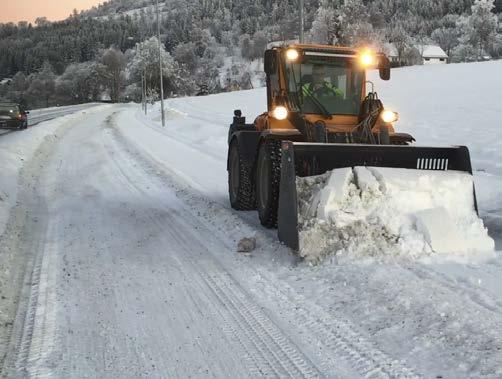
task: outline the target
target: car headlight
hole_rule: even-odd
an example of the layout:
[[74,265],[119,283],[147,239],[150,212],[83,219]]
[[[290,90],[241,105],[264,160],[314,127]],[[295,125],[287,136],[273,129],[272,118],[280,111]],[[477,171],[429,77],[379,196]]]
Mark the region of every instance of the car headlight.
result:
[[384,110],[381,114],[381,116],[382,120],[386,123],[390,123],[398,121],[399,117],[398,113],[388,110]]
[[286,119],[288,115],[288,111],[286,107],[282,106],[278,106],[273,109],[272,114],[273,117],[278,120],[284,120]]

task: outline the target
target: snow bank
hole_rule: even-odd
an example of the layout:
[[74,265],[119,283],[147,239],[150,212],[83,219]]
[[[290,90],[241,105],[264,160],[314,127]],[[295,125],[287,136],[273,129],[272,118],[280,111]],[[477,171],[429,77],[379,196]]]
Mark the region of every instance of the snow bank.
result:
[[473,178],[469,174],[453,171],[435,171],[366,167],[336,169],[322,176],[297,179],[299,198],[300,254],[309,261],[317,262],[330,255],[339,260],[354,259],[381,259],[402,257],[412,259],[436,258],[465,261],[474,258],[492,256],[495,242],[488,235],[482,221],[475,212],[473,199]]

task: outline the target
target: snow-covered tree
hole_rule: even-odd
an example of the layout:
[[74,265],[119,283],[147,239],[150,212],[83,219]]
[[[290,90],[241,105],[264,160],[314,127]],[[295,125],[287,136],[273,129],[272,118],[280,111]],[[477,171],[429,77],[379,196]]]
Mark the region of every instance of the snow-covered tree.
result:
[[252,38],[253,42],[253,58],[256,59],[261,59],[263,56],[267,46],[268,42],[268,38],[265,32],[261,31],[257,31],[253,36]]
[[361,22],[348,25],[345,29],[344,34],[344,38],[350,46],[361,47],[371,47],[376,50],[380,49],[384,41],[384,35],[382,31],[376,30],[373,27],[369,22]]
[[26,107],[26,103],[25,94],[29,87],[29,83],[25,74],[20,71],[13,77],[10,86],[10,100],[15,101],[13,102],[19,103]]
[[451,55],[453,50],[459,43],[459,32],[458,28],[452,28],[440,27],[442,28],[435,29],[432,34],[432,38],[446,53],[449,57]]
[[98,100],[102,87],[102,78],[100,74],[99,64],[95,62],[85,62],[83,63],[73,64],[67,67],[65,71],[56,81],[56,91],[58,98],[58,102],[64,103],[68,103],[72,102],[77,103]]
[[107,84],[112,102],[118,102],[122,91],[125,79],[124,75],[124,71],[126,64],[125,56],[121,51],[112,47],[104,51],[101,59],[102,67],[101,73]]
[[252,76],[248,64],[240,63],[236,62],[232,62],[232,64],[227,70],[224,77],[224,87],[226,91],[232,91],[245,89],[249,89],[253,88],[251,80]]
[[196,54],[196,46],[194,42],[188,42],[186,43],[182,43],[176,46],[174,53],[174,57],[177,62],[185,67],[189,72],[194,73],[198,65],[198,61],[199,57]]
[[338,40],[337,34],[339,30],[339,21],[335,9],[330,4],[325,1],[317,11],[315,15],[309,34],[310,41],[322,44],[336,44]]
[[30,75],[29,80],[30,84],[27,93],[30,99],[32,104],[39,104],[49,108],[50,103],[50,99],[54,96],[55,90],[55,81],[56,77],[54,73],[53,69],[50,63],[47,60],[43,65],[40,71],[34,74]]
[[239,44],[241,55],[244,59],[252,60],[262,58],[265,50],[268,43],[268,38],[266,34],[262,31],[257,31],[253,36],[247,35],[249,34],[244,34],[240,37]]
[[243,58],[251,60],[253,55],[253,47],[251,39],[249,35],[244,33],[241,37],[239,42],[241,55]]
[[46,27],[50,25],[50,21],[46,18],[48,17],[37,17],[35,20],[35,25],[38,27]]
[[[142,74],[146,78],[147,88],[156,91],[160,94],[159,57],[159,49],[158,40],[155,36],[137,45],[132,58],[128,66],[129,75],[131,80],[140,84]],[[161,43],[160,57],[160,61],[162,65],[164,90],[164,94],[175,93],[185,94],[193,92],[194,85],[187,70],[184,70],[165,49]]]
[[497,58],[501,58],[502,56],[502,34],[497,34],[494,39],[490,49],[488,51],[491,56]]
[[396,47],[398,65],[402,65],[406,62],[405,55],[410,48],[412,44],[412,40],[403,27],[399,24],[391,29],[388,36],[389,41]]
[[475,0],[475,1],[471,9],[472,13],[468,20],[469,27],[467,31],[469,39],[472,45],[478,48],[478,53],[480,58],[490,49],[490,45],[494,42],[498,21],[497,16],[492,12],[495,7],[494,0]]
[[462,41],[453,49],[451,57],[451,61],[456,63],[461,62],[470,62],[475,61],[479,59],[477,49],[472,46],[472,45],[468,43],[463,43]]
[[340,25],[340,42],[345,45],[354,46],[363,46],[361,45],[379,47],[382,43],[383,37],[383,33],[374,29],[370,21],[370,16],[367,8],[364,4],[362,0],[345,0],[344,4],[340,9],[340,16],[338,17]]

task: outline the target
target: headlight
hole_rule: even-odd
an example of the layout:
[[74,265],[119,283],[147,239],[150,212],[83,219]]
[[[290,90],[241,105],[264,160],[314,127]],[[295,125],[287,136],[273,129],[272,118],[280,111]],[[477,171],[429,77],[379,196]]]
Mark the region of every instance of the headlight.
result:
[[286,56],[287,60],[291,61],[295,61],[298,59],[299,55],[298,51],[294,49],[288,49],[286,52]]
[[381,114],[381,116],[382,120],[386,123],[390,123],[398,121],[399,117],[398,113],[388,110],[384,110]]
[[288,111],[286,107],[282,106],[278,106],[273,109],[272,114],[273,117],[278,120],[284,120],[286,119],[288,115]]
[[360,57],[360,60],[361,64],[365,67],[369,67],[375,65],[376,60],[374,55],[373,53],[369,51],[364,51]]

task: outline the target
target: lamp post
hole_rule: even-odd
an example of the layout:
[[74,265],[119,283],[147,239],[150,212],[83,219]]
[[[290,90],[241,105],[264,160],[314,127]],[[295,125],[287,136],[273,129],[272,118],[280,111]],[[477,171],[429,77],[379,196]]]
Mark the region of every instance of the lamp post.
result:
[[300,12],[300,30],[299,37],[300,43],[304,43],[304,0],[299,0]]
[[143,74],[142,77],[142,90],[144,102],[143,104],[144,106],[144,110],[146,116],[147,113],[147,89],[146,78],[146,74]]
[[161,106],[162,126],[165,127],[165,119],[164,104],[163,81],[162,58],[161,38],[160,31],[160,11],[159,7],[158,0],[156,0],[157,22],[158,45],[159,51],[159,64],[160,84],[160,88]]

